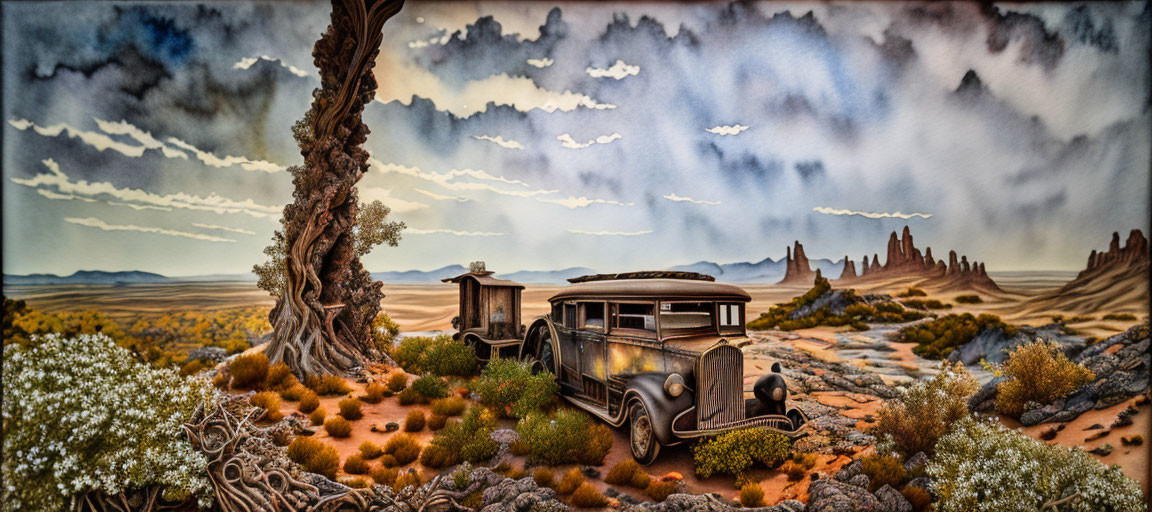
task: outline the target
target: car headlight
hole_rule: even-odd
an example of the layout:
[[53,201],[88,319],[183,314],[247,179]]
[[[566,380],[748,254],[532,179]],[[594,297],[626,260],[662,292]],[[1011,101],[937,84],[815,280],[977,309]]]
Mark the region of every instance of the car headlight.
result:
[[684,379],[679,373],[672,373],[666,378],[664,385],[664,389],[667,394],[672,397],[678,397],[684,392]]

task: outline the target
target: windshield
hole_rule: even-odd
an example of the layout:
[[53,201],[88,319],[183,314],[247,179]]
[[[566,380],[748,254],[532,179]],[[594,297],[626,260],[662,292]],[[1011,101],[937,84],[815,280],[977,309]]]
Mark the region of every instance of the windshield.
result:
[[660,325],[663,332],[667,335],[672,335],[712,330],[714,325],[713,320],[713,302],[662,302],[660,306]]

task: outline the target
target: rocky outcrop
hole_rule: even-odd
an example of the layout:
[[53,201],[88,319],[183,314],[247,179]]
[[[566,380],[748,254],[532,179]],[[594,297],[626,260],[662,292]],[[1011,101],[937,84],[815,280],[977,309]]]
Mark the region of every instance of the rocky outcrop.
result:
[[930,284],[955,289],[973,289],[985,291],[1000,291],[999,287],[987,274],[983,263],[969,261],[967,256],[959,255],[954,251],[949,251],[948,263],[935,259],[929,246],[923,253],[916,247],[909,227],[905,226],[900,236],[895,232],[891,232],[887,245],[887,258],[884,264],[880,264],[878,256],[874,254],[871,261],[865,255],[860,274],[855,276],[842,276],[837,280],[837,284],[852,283],[869,280],[910,277],[919,277],[930,280]]
[[1055,323],[1038,327],[1018,326],[1015,336],[1008,336],[1001,328],[990,328],[982,330],[968,342],[959,346],[948,355],[949,362],[961,362],[967,366],[978,364],[982,359],[994,364],[1001,364],[1006,361],[1010,352],[1021,345],[1040,339],[1049,340],[1058,344],[1069,357],[1079,353],[1085,347],[1085,341],[1079,337],[1066,334],[1063,324]]
[[1107,251],[1103,252],[1091,251],[1089,255],[1085,269],[1080,272],[1075,279],[1064,286],[1060,292],[1068,292],[1089,287],[1094,280],[1105,279],[1117,273],[1128,275],[1146,274],[1149,268],[1150,255],[1149,242],[1140,229],[1136,229],[1131,231],[1123,247],[1121,247],[1119,232],[1114,232]]
[[849,259],[849,257],[845,254],[844,261],[844,267],[840,275],[840,279],[849,279],[857,277],[855,262]]
[[803,247],[799,241],[795,241],[793,247],[787,249],[786,256],[786,271],[783,279],[777,284],[811,284],[814,280],[816,274],[811,268]]
[[[846,465],[830,478],[820,478],[811,482],[808,489],[809,499],[805,511],[811,512],[912,512],[913,507],[901,493],[887,484],[881,486],[873,492],[869,492],[870,479],[863,471],[863,464],[858,460]],[[919,466],[927,459],[922,453],[909,459],[909,464],[915,459],[920,460]]]

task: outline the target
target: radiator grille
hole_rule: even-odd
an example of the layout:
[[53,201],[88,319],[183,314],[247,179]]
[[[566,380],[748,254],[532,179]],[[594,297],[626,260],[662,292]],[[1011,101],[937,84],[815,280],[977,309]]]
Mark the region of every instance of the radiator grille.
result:
[[700,358],[697,364],[697,391],[698,429],[718,428],[729,423],[745,420],[745,405],[743,395],[743,357],[740,349],[730,345],[720,345],[705,352]]

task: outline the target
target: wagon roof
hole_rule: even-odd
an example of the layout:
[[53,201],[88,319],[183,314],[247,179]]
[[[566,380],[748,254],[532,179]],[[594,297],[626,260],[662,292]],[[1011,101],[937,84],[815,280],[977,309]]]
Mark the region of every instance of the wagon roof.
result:
[[442,279],[442,282],[458,283],[467,278],[473,278],[482,286],[510,287],[521,288],[525,288],[525,285],[514,281],[495,278],[491,277],[492,272],[484,272],[482,273],[466,273],[454,277]]
[[548,300],[553,301],[565,299],[592,298],[647,298],[651,299],[702,298],[711,298],[747,302],[751,300],[747,292],[737,286],[707,281],[680,279],[618,279],[614,280],[590,281],[577,283],[564,288]]

